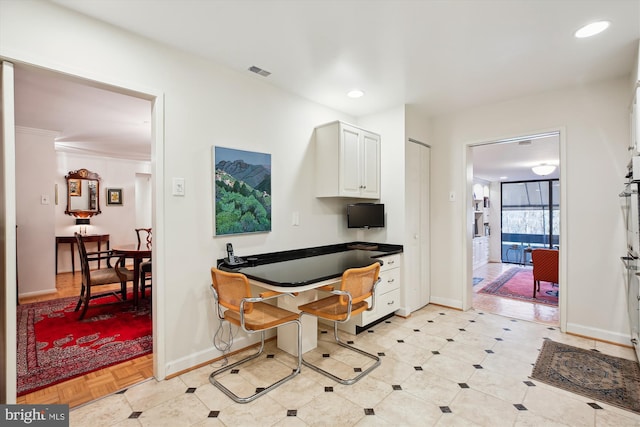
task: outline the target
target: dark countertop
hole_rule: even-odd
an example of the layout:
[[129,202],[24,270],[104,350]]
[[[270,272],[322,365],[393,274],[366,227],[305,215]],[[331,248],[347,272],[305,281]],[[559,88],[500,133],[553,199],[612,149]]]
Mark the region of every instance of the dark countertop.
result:
[[243,273],[249,278],[260,282],[283,287],[299,287],[340,277],[347,268],[363,267],[369,265],[379,257],[402,253],[404,248],[400,245],[380,244],[365,242],[352,242],[348,243],[278,252],[245,256],[241,256],[247,263],[235,268],[225,266],[222,259],[218,260],[221,270]]

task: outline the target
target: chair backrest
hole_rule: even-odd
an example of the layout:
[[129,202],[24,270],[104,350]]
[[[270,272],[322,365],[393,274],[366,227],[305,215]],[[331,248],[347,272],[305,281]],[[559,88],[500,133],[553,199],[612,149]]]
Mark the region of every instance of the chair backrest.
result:
[[87,286],[89,284],[88,280],[90,276],[90,271],[87,253],[85,245],[81,234],[77,233],[74,233],[78,249],[81,267],[81,271],[83,280]]
[[[213,267],[211,269],[212,285],[216,292],[219,304],[228,309],[239,312],[241,300],[251,296],[249,281],[245,275],[240,273],[234,273],[223,271]],[[250,313],[253,309],[253,304],[249,303],[244,305],[245,313]]]
[[[345,270],[342,276],[340,290],[348,291],[352,298],[352,303],[354,304],[369,298],[373,292],[373,287],[379,276],[380,268],[379,262],[375,262],[367,267],[353,268]],[[348,305],[348,298],[344,296],[340,296],[340,304],[344,305]]]
[[531,254],[532,258],[534,280],[538,280],[547,282],[558,283],[558,278],[559,274],[558,270],[559,266],[559,251],[552,249],[534,249]]
[[137,234],[138,243],[138,247],[136,248],[140,249],[141,248],[143,244],[145,244],[147,249],[151,249],[152,247],[152,229],[150,228],[136,228],[135,230]]

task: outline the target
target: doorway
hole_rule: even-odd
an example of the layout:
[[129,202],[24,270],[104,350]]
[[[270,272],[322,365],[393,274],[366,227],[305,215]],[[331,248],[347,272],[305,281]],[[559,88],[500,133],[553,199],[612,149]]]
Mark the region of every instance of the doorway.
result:
[[[470,243],[473,260],[469,269],[467,290],[471,306],[478,310],[520,319],[559,326],[561,314],[559,301],[552,302],[531,298],[530,289],[522,290],[521,298],[514,292],[489,292],[500,288],[515,274],[532,274],[531,245],[543,244],[558,247],[560,236],[560,155],[561,135],[559,131],[553,131],[488,142],[469,146],[468,161],[472,171],[470,221],[473,225]],[[543,164],[554,167],[543,176],[534,174],[532,168]]]
[[[149,141],[151,148],[151,157],[150,164],[145,168],[152,173],[147,175],[146,184],[147,200],[151,201],[151,205],[147,207],[147,211],[142,215],[149,226],[153,226],[158,229],[156,218],[157,206],[161,205],[161,201],[157,200],[162,196],[153,194],[151,182],[157,179],[161,179],[162,171],[161,167],[162,163],[162,159],[157,157],[162,154],[162,122],[158,123],[156,119],[161,120],[163,104],[161,98],[157,95],[147,95],[142,92],[108,85],[109,84],[86,80],[81,77],[67,77],[74,80],[81,85],[85,85],[88,87],[98,88],[103,91],[121,95],[124,94],[130,97],[137,98],[143,100],[147,103],[147,113],[146,126],[151,129]],[[158,378],[162,379],[164,375],[164,369],[158,369],[159,364],[157,360],[156,348],[158,348],[157,325],[157,318],[163,314],[153,309],[153,330],[154,352],[152,359],[147,365],[146,372],[147,377],[155,375]],[[3,360],[3,375],[6,375],[7,382],[12,382],[12,378],[16,376],[15,364],[11,362],[11,357],[7,357],[8,360]],[[3,330],[8,329],[15,329],[15,320],[16,312],[15,307],[6,307],[6,316],[8,320],[7,324],[3,325]],[[161,286],[161,280],[157,280],[156,274],[154,271],[154,287],[156,291],[153,292],[153,305],[157,306],[157,297],[162,292],[156,292],[159,285]],[[11,290],[11,284],[4,283],[3,294],[16,300],[15,287]],[[6,402],[11,404],[15,397],[15,388],[7,387]],[[63,75],[55,71],[38,69],[37,72],[55,78]],[[6,126],[9,123],[14,124],[13,117],[9,122],[6,115],[9,111],[3,110],[3,121]],[[24,64],[14,67],[18,70],[25,69],[32,69],[36,70],[36,67]],[[154,248],[154,261],[158,256],[162,257],[162,249],[159,247]],[[15,142],[4,140],[2,143],[12,145],[15,147]],[[6,167],[7,162],[15,161],[15,159],[4,159],[5,163],[2,167]],[[134,195],[132,190],[130,193],[132,207],[134,205],[133,201]],[[13,349],[13,353],[15,353],[15,346],[6,346],[9,350]],[[15,185],[15,181],[8,182],[8,186]],[[54,248],[48,241],[46,247]],[[11,254],[7,254],[6,259],[11,259]],[[133,178],[130,187],[134,188]],[[7,244],[7,251],[12,250]],[[135,241],[135,232],[132,237]],[[118,146],[115,151],[122,148]],[[100,118],[105,121],[105,116]],[[16,105],[20,100],[16,99]],[[51,203],[53,203],[53,197],[51,197]],[[93,399],[99,397],[94,395]],[[15,94],[19,97],[19,92]],[[20,124],[16,120],[15,124]],[[13,80],[11,83],[13,89]],[[148,177],[152,177],[150,181]],[[133,226],[131,231],[133,234]]]

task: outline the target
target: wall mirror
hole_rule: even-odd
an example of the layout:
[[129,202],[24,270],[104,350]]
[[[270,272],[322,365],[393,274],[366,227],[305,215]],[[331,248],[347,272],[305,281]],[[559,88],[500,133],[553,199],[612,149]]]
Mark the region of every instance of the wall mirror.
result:
[[70,171],[65,177],[67,184],[67,208],[65,213],[79,218],[87,218],[101,213],[99,200],[100,188],[100,179],[99,175],[86,169],[80,169],[76,171]]

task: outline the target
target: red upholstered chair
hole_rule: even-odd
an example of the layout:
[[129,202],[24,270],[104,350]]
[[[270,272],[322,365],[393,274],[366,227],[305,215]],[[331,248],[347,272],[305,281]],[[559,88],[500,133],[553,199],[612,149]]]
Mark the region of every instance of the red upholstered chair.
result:
[[533,266],[533,297],[536,298],[536,293],[540,291],[540,281],[543,281],[558,284],[559,268],[559,251],[552,249],[534,249],[531,254]]

